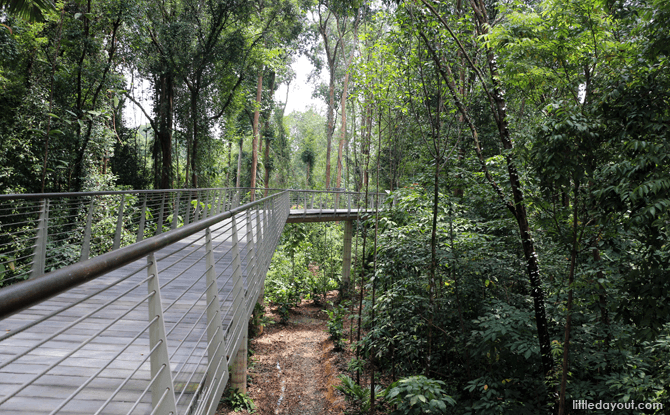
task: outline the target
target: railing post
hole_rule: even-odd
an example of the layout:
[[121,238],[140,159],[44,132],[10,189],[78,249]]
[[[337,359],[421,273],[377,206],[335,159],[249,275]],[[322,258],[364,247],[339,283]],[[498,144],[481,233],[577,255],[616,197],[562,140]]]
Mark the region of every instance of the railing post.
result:
[[120,198],[118,213],[116,230],[113,245],[113,250],[120,248],[120,243],[122,231],[123,223],[123,219],[125,200],[125,194],[122,194]]
[[195,210],[193,218],[193,222],[197,222],[199,219],[200,212],[200,208],[201,196],[200,191],[196,191],[196,201]]
[[[267,202],[264,202],[261,208],[260,205],[256,210],[256,249],[257,253],[256,257],[256,272],[255,291],[256,303],[263,305],[263,287],[261,283],[261,275],[263,275],[265,259],[264,240],[267,230],[264,225],[265,221],[261,219],[260,215],[266,216],[264,207]],[[263,228],[261,225],[263,222]]]
[[353,220],[348,220],[344,222],[343,258],[342,271],[342,282],[341,293],[343,298],[347,298],[350,284],[351,264],[351,252],[353,228]]
[[161,234],[164,220],[165,197],[165,193],[161,193],[161,201],[156,231],[155,235]]
[[144,194],[142,209],[140,215],[140,219],[136,241],[138,242],[142,240],[143,240],[146,217],[147,193]]
[[156,378],[151,389],[153,413],[162,414],[177,414],[172,375],[168,354],[167,344],[159,282],[157,264],[153,253],[146,257],[149,265],[148,272],[148,292],[151,296],[149,298],[149,321],[157,319],[149,328],[149,335],[150,339],[149,350],[153,350],[156,347],[150,358],[151,378]]
[[246,209],[246,221],[247,233],[246,237],[247,259],[247,271],[245,293],[246,302],[245,305],[245,309],[249,312],[249,305],[253,300],[249,296],[249,292],[252,288],[255,277],[255,268],[256,262],[254,244],[253,230],[250,209]]
[[226,191],[225,189],[221,189],[220,191],[220,195],[217,213],[219,214],[225,211],[225,207]]
[[207,305],[208,364],[207,379],[211,390],[209,394],[206,407],[209,408],[218,403],[229,376],[228,369],[228,362],[225,357],[225,348],[220,304],[217,285],[211,233],[210,228],[206,228],[206,263],[207,267],[206,280],[207,287],[206,296]]
[[230,384],[231,389],[237,389],[242,392],[246,392],[246,344],[247,322],[246,316],[245,295],[242,278],[241,265],[237,224],[237,218],[232,215],[232,253],[233,257],[232,264],[233,270],[232,281],[233,285],[232,292],[232,305],[233,317],[227,332],[226,341],[236,341],[227,337],[234,333],[237,324],[242,324],[237,354],[232,356],[232,366]]
[[80,261],[84,261],[88,259],[90,254],[90,242],[92,230],[91,231],[92,223],[92,216],[94,212],[95,206],[95,197],[92,196],[87,215],[86,225],[85,229],[84,238],[81,251]]
[[38,222],[36,240],[33,258],[33,262],[30,279],[31,279],[44,274],[45,268],[48,231],[49,201],[48,199],[43,199],[41,204]]
[[177,192],[175,196],[174,206],[173,211],[172,218],[171,229],[176,229],[178,225],[179,212],[179,208],[181,192]]
[[188,200],[186,208],[184,221],[184,225],[188,225],[190,223],[190,219],[191,209],[192,208],[191,203],[192,199],[191,198],[191,193],[192,192],[188,191]]
[[203,219],[205,219],[210,216],[211,216],[210,208],[211,204],[210,201],[211,195],[211,191],[209,190],[204,190],[205,194],[204,199],[205,199],[204,203],[203,214]]
[[[233,285],[232,293],[233,299],[233,321],[231,321],[231,327],[234,326],[235,321],[234,320],[237,310],[241,308],[241,303],[244,299],[244,290],[241,265],[241,261],[239,245],[239,235],[237,227],[237,218],[233,216],[231,217],[232,225],[232,254],[233,258],[232,261],[233,273],[232,277]],[[230,329],[228,333],[232,332]]]

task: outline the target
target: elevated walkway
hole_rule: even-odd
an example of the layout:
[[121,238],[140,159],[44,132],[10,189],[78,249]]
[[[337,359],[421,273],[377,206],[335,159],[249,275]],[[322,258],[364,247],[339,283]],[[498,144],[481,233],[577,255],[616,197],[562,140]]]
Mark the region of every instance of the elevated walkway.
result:
[[[353,209],[349,210],[345,209],[329,209],[323,210],[317,209],[297,210],[290,210],[286,223],[302,223],[321,222],[344,221],[350,221],[359,219],[359,209]],[[364,210],[360,210],[361,213],[365,212]]]
[[[23,281],[0,288],[0,414],[212,414],[228,381],[245,381],[246,354],[242,345],[246,340],[247,323],[263,285],[265,276],[285,223],[334,220],[345,221],[345,273],[350,265],[351,221],[358,217],[359,194],[273,190],[266,198],[257,190],[254,203],[246,189],[203,189],[148,192],[143,191],[45,195],[0,195],[0,283]],[[238,374],[227,373],[231,364]]]

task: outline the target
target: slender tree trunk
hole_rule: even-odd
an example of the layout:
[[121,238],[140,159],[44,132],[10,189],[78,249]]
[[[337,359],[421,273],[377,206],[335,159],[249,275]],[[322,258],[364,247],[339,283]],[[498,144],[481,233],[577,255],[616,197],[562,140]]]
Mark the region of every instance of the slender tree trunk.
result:
[[165,189],[171,188],[172,172],[172,129],[174,109],[174,86],[172,73],[163,76],[164,93],[163,104],[164,108],[161,120],[159,139],[161,151],[162,164],[161,173],[161,179],[160,188]]
[[[357,13],[354,24],[354,36],[351,54],[346,64],[345,71],[346,71],[343,83],[343,90],[341,98],[341,123],[340,140],[338,148],[337,170],[336,187],[341,188],[341,184],[343,164],[342,159],[344,147],[346,143],[346,101],[348,93],[348,86],[350,73],[349,72],[355,54],[356,46],[358,39],[358,34],[357,30],[358,24],[359,14]],[[342,53],[344,56],[344,42],[341,42],[342,48]]]
[[229,141],[228,142],[228,160],[227,164],[228,168],[226,172],[226,176],[224,188],[230,186],[230,175],[232,168],[232,140],[231,140]]
[[49,138],[51,130],[51,123],[53,108],[54,84],[57,61],[59,54],[61,40],[63,19],[64,15],[64,9],[62,9],[59,24],[58,34],[56,42],[56,46],[52,62],[52,69],[50,82],[49,111],[45,136],[45,141],[42,173],[41,186],[41,193],[44,193],[45,189],[49,144]]
[[[500,141],[506,153],[506,159],[508,174],[512,195],[512,201],[507,200],[507,197],[489,173],[479,145],[477,131],[470,117],[467,109],[459,98],[453,79],[453,75],[448,63],[441,63],[430,43],[424,33],[420,32],[438,67],[439,72],[449,87],[452,98],[459,111],[472,132],[476,152],[486,179],[506,205],[517,221],[529,279],[531,285],[539,343],[544,374],[548,376],[553,366],[550,343],[539,264],[528,220],[523,192],[518,172],[512,156],[513,147],[510,135],[506,110],[506,101],[500,84],[496,58],[490,48],[486,55],[493,84],[493,92],[486,90],[490,99],[494,118],[498,129]],[[485,14],[485,6],[478,0],[470,0],[478,20],[483,28],[488,27],[488,18]],[[446,22],[432,5],[425,0],[421,0],[440,21],[453,37],[461,48],[462,45]],[[468,57],[468,63],[475,72],[481,77],[481,73]]]
[[[122,23],[120,15],[113,24],[107,57],[108,56],[106,65],[95,91],[90,99],[90,109],[96,108],[97,101],[104,86],[105,86],[106,78],[111,68],[116,50],[116,37],[118,29]],[[79,127],[78,128],[78,138],[81,142],[81,146],[78,150],[73,170],[75,178],[74,189],[75,192],[80,191],[82,186],[83,164],[84,157],[86,153],[87,147],[90,140],[93,127],[93,120],[89,119],[87,123],[87,129],[82,139]]]
[[242,135],[239,140],[239,148],[237,164],[236,188],[240,188],[241,174],[242,157],[243,149],[243,141],[244,139]]
[[[377,262],[378,227],[379,223],[379,185],[381,150],[382,133],[381,122],[382,110],[378,108],[378,142],[377,153],[376,176],[375,209],[375,228],[373,254],[374,255],[373,262],[374,260],[372,287],[371,310],[371,329],[375,329],[375,312],[376,290],[376,280]],[[375,407],[375,365],[376,363],[374,350],[371,350],[370,396],[371,402],[371,412],[374,413]]]
[[342,160],[343,152],[346,141],[346,99],[347,93],[349,72],[345,76],[344,84],[344,88],[341,99],[341,126],[340,139],[338,147],[337,171],[336,184],[336,188],[342,188],[341,184],[343,164]]
[[192,188],[198,188],[197,166],[198,136],[199,138],[198,119],[198,110],[199,88],[199,81],[197,78],[191,91],[191,108],[190,110],[192,122],[192,148],[190,160],[191,162],[191,184]]
[[334,75],[335,67],[329,62],[330,75],[329,80],[329,96],[327,112],[326,150],[326,173],[325,183],[326,189],[330,189],[331,167],[331,154],[332,140],[334,129],[334,91],[335,73]]
[[[363,145],[366,149],[366,157],[364,170],[365,184],[364,210],[368,210],[369,184],[367,180],[370,157],[371,144],[372,104],[372,98],[368,92],[366,115],[368,127],[367,131],[365,131],[366,141]],[[362,319],[363,307],[362,309],[365,283],[365,274],[367,266],[366,253],[367,229],[363,226],[363,238],[362,255],[363,263],[362,263],[360,276],[361,280],[359,303],[357,341],[360,345]],[[356,351],[357,358],[360,358],[360,346],[357,346]],[[357,383],[360,384],[360,370],[357,374]]]
[[568,374],[570,337],[571,325],[571,319],[573,299],[573,287],[576,261],[578,250],[578,237],[577,233],[578,219],[578,198],[577,198],[579,187],[577,182],[574,189],[575,193],[573,219],[572,245],[570,261],[570,267],[568,279],[568,292],[567,313],[564,334],[562,369],[559,398],[559,404],[558,415],[563,415],[566,413],[565,398]]
[[[263,69],[261,69],[257,79],[257,89],[255,105],[252,128],[253,129],[252,152],[251,180],[251,184],[250,186],[252,189],[256,187],[256,177],[258,158],[259,125],[260,112],[260,108],[262,97]],[[255,192],[252,190],[251,195],[251,199],[253,202]]]
[[[265,186],[264,196],[267,197],[269,188],[271,168],[269,159],[270,155],[269,151],[271,142],[269,139],[266,139],[264,155],[264,188]],[[268,133],[270,130],[270,122],[271,112],[269,109],[265,118],[265,126],[264,128],[266,136],[269,136]],[[269,90],[271,94],[274,90],[275,86],[275,82],[276,76],[273,70],[270,75]]]
[[[456,298],[460,324],[464,342],[467,342],[467,335],[465,327],[460,296],[460,289],[458,281],[458,276],[455,274],[458,264],[456,253],[454,249],[453,215],[452,205],[450,203],[450,245],[453,261],[450,268],[451,274],[454,281]],[[468,380],[472,379],[471,375],[469,351],[467,347],[464,347],[464,351],[466,356],[466,371]]]

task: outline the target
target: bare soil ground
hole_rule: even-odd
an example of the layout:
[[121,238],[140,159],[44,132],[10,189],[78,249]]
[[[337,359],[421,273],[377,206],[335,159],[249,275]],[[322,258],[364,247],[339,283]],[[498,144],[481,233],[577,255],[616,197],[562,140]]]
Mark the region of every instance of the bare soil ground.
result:
[[[346,366],[346,354],[333,352],[333,345],[326,332],[327,315],[310,301],[303,301],[300,306],[291,311],[289,323],[285,325],[279,323],[265,327],[264,333],[251,341],[250,348],[254,351],[248,371],[250,380],[247,393],[253,400],[257,408],[256,413],[262,415],[273,415],[277,414],[300,415],[343,414],[345,409],[345,400],[341,393],[333,387],[340,382],[337,376]],[[219,405],[216,415],[232,415],[236,413],[224,405]],[[267,307],[266,315],[279,322],[279,318]],[[329,294],[329,299],[333,301],[336,292]]]

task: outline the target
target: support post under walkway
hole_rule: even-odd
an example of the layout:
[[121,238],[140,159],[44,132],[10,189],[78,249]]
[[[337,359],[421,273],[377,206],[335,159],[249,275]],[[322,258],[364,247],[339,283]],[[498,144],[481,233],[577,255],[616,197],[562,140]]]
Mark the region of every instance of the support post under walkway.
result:
[[245,321],[242,330],[239,347],[237,352],[233,359],[231,370],[230,385],[230,389],[234,390],[237,389],[239,393],[247,394],[247,359],[248,349],[247,351],[248,343],[248,321]]
[[349,295],[351,268],[351,251],[353,228],[353,220],[348,220],[344,222],[344,229],[343,252],[342,277],[342,297],[346,297]]

